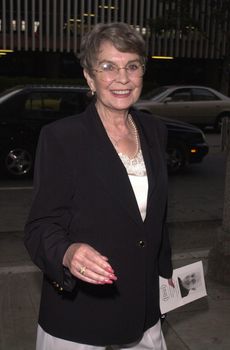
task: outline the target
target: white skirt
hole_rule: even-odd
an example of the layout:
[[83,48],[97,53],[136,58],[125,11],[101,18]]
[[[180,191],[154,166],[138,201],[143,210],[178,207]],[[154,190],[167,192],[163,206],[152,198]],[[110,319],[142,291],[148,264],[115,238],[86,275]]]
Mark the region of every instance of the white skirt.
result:
[[[42,329],[40,325],[38,325],[37,333],[37,337],[36,350],[106,350],[107,347],[103,346],[93,346],[85,344],[82,344],[54,337],[47,333]],[[136,350],[167,350],[164,338],[161,327],[160,319],[157,324],[145,331],[141,340],[131,344],[119,345],[109,345],[109,347],[115,350],[125,349]]]

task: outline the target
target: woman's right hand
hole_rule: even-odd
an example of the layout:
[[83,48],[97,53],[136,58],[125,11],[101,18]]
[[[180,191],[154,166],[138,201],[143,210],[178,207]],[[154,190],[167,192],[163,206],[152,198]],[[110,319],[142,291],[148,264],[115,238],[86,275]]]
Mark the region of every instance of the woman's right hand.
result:
[[69,247],[65,253],[63,260],[63,265],[68,268],[73,275],[83,281],[94,284],[111,284],[118,279],[117,278],[112,267],[108,262],[108,258],[102,255],[92,247],[90,245],[83,243],[73,243]]

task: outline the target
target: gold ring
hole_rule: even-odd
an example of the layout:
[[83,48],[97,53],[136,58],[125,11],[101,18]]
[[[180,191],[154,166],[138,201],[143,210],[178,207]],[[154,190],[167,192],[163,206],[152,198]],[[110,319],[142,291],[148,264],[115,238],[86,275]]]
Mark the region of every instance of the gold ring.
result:
[[79,271],[80,273],[80,274],[84,275],[86,270],[86,267],[85,266],[81,266]]

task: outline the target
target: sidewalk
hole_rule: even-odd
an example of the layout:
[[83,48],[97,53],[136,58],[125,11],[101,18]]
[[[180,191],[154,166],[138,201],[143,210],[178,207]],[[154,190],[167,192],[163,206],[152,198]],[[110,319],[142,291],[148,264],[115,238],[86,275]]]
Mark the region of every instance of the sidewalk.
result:
[[[22,232],[9,232],[11,233],[0,233],[0,244],[1,248],[0,263],[0,286],[1,290],[0,297],[0,350],[34,350],[35,346],[36,326],[40,296],[41,274],[31,262],[22,243]],[[230,323],[230,288],[214,282],[206,278],[208,297],[203,298],[172,311],[168,315],[163,327],[166,340],[169,350],[230,350],[230,339],[229,335]],[[198,248],[194,251],[186,250],[174,252],[173,257],[173,263],[175,268],[200,260],[203,261],[205,273],[207,269],[208,248]],[[190,223],[190,225],[181,223],[179,226],[174,225],[174,229],[179,235],[179,227],[184,232],[185,236],[193,234],[200,225],[204,237],[209,228],[207,223],[203,228],[202,223]],[[8,249],[10,245],[12,249]],[[9,241],[9,234],[11,238]]]
[[[206,275],[206,285],[208,296],[200,299],[170,312],[167,317],[164,327],[164,331],[168,348],[168,350],[226,350],[230,349],[230,339],[229,335],[230,325],[230,286],[224,286],[209,279]],[[208,250],[197,250],[194,252],[187,252],[183,254],[177,254],[173,256],[174,267],[179,267],[202,259],[205,272],[206,273],[208,264]]]

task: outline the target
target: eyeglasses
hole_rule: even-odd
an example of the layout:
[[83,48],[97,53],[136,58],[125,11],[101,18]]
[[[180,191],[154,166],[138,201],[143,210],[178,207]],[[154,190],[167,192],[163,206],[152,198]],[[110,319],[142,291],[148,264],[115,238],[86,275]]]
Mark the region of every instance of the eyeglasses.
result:
[[145,71],[145,65],[140,63],[141,62],[132,62],[128,63],[125,67],[119,67],[115,64],[110,62],[104,62],[99,65],[98,69],[92,69],[95,71],[101,74],[101,78],[108,81],[111,80],[115,80],[117,77],[121,69],[125,69],[129,77],[138,78],[143,76]]

